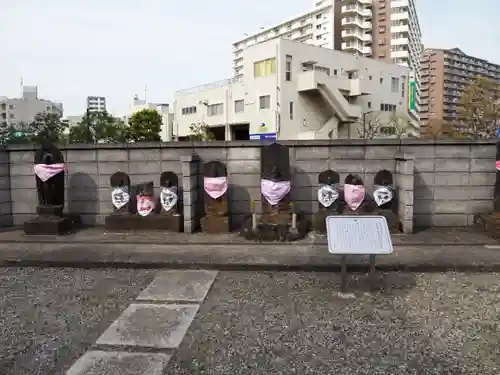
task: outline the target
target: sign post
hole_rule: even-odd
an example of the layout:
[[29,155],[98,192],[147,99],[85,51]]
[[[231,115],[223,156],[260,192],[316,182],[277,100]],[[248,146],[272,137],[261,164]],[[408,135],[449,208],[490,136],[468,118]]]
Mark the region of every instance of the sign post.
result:
[[375,259],[376,255],[387,255],[393,253],[393,247],[386,218],[382,216],[327,216],[326,221],[328,247],[329,253],[341,256],[341,292],[345,293],[347,289],[347,255],[370,255],[370,266],[369,273],[373,287],[376,274]]

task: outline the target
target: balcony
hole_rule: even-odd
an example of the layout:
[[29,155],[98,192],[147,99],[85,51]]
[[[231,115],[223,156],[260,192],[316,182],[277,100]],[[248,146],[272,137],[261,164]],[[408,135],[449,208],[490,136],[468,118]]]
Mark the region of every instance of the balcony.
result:
[[341,24],[344,26],[356,26],[362,28],[363,28],[363,24],[364,22],[362,18],[358,17],[344,17],[346,18],[342,18]]
[[348,29],[346,30],[342,30],[341,37],[342,35],[342,39],[348,39],[346,40],[353,39],[363,40],[363,34],[352,29]]
[[355,4],[350,4],[342,6],[341,10],[341,14],[344,15],[357,15],[364,16],[363,11],[364,13],[364,9],[361,7]]
[[363,54],[363,45],[360,43],[349,43],[343,42],[342,45],[342,50],[346,52],[356,53],[360,53]]
[[398,38],[394,39],[391,39],[391,45],[409,45],[409,39],[407,38]]
[[363,9],[362,10],[361,15],[362,13],[363,17],[370,19],[372,18],[372,10],[370,9],[365,9],[367,8]]
[[372,32],[373,26],[371,22],[369,21],[364,21],[363,24],[363,30],[364,28],[366,32]]
[[362,37],[362,39],[365,43],[370,44],[372,43],[372,35],[370,34],[363,34]]

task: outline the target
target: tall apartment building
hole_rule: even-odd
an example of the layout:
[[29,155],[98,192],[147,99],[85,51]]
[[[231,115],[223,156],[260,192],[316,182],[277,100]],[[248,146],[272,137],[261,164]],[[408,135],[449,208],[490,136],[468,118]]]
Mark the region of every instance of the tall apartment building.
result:
[[420,85],[419,67],[422,51],[422,36],[415,5],[414,0],[313,0],[313,7],[311,11],[304,13],[268,28],[263,28],[257,33],[249,35],[233,44],[233,76],[237,79],[243,78],[243,50],[247,47],[275,38],[282,38],[310,44],[321,47],[345,51],[361,56],[369,57],[409,67],[412,71],[409,87],[413,92],[410,109],[414,116],[418,116],[419,89]]
[[63,107],[62,103],[58,103],[48,100],[38,98],[38,88],[35,86],[23,86],[23,96],[20,98],[12,98],[0,97],[0,127],[9,127],[11,126],[15,128],[24,124],[28,124],[34,121],[36,115],[40,113],[55,113],[61,116],[63,115]]
[[456,119],[459,101],[463,92],[472,81],[478,76],[482,76],[487,77],[500,83],[500,65],[494,64],[486,60],[474,57],[466,54],[458,48],[451,49],[426,49],[423,54],[421,61],[421,70],[420,74],[422,78],[420,116],[423,127],[431,119],[439,119],[451,122]]
[[106,110],[106,99],[105,97],[95,96],[88,96],[87,99],[87,111],[92,112],[105,112]]

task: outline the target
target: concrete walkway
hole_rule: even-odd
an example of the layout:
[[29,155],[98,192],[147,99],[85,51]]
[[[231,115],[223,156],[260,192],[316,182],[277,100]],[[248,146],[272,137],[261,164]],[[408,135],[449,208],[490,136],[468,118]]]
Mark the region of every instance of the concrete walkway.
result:
[[[9,266],[127,267],[154,268],[208,268],[224,270],[251,269],[275,270],[286,269],[335,271],[339,269],[339,257],[329,254],[325,238],[313,235],[297,243],[258,243],[248,242],[233,234],[215,236],[156,233],[142,234],[109,234],[97,229],[91,229],[69,236],[55,238],[45,237],[26,237],[19,230],[0,233],[0,265]],[[432,230],[410,235],[394,235],[393,239],[395,250],[392,255],[377,257],[377,267],[381,270],[432,271],[500,271],[500,244],[480,233],[465,229],[444,231]],[[351,256],[348,260],[351,270],[366,270],[368,263],[367,256]]]

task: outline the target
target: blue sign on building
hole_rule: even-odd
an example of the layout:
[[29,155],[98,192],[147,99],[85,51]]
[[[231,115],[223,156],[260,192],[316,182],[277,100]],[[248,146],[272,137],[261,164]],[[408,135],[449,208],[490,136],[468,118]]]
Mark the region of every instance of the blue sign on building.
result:
[[500,128],[498,128],[497,135],[499,138],[500,136]]
[[277,138],[277,134],[275,133],[257,133],[253,134],[250,134],[249,137],[250,140],[276,140]]

